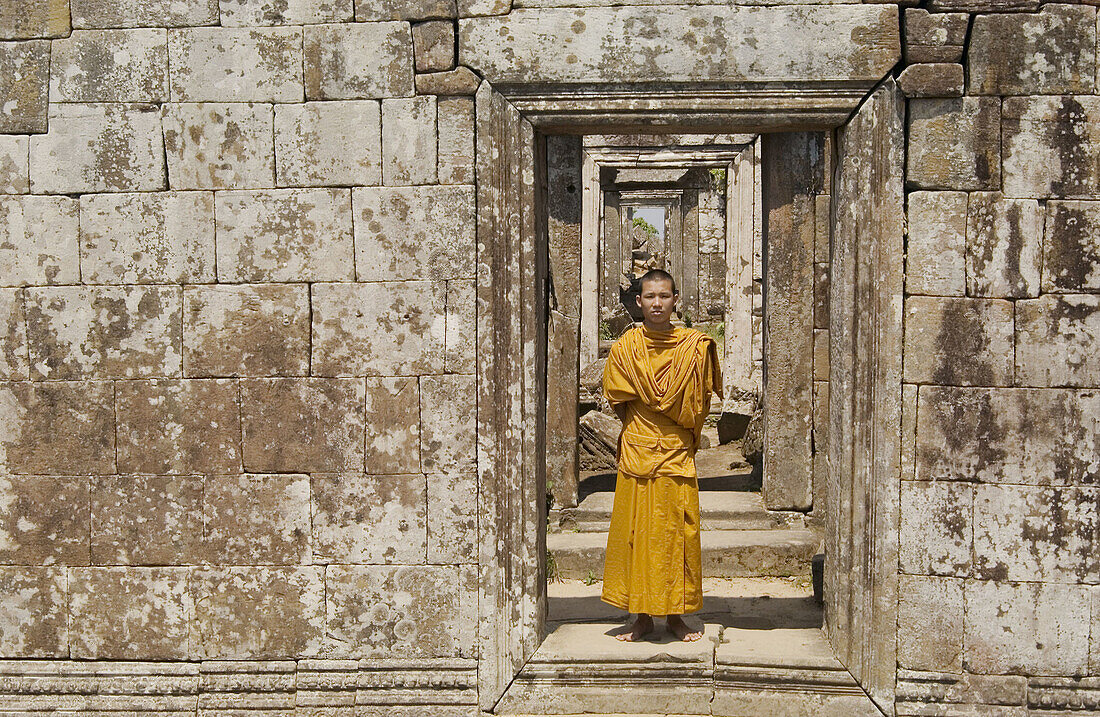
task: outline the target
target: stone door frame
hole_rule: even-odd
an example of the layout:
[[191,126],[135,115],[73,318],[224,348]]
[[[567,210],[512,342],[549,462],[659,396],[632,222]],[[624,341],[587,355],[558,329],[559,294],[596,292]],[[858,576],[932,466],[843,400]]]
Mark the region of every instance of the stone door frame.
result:
[[[838,458],[831,463],[826,518],[828,540],[827,581],[835,591],[826,606],[827,632],[838,658],[882,709],[892,715],[895,669],[898,486],[900,482],[900,424],[891,420],[900,413],[902,229],[894,199],[903,182],[903,162],[895,161],[901,142],[901,98],[891,79],[875,87],[815,88],[812,78],[796,86],[754,89],[757,102],[747,107],[742,93],[731,101],[729,93],[700,94],[687,85],[662,90],[681,102],[663,102],[661,91],[625,102],[618,96],[512,85],[499,92],[484,81],[477,94],[477,281],[479,536],[480,549],[479,700],[483,710],[490,710],[539,645],[545,613],[545,462],[540,452],[545,443],[545,398],[547,263],[544,220],[539,217],[536,173],[541,149],[535,132],[619,134],[658,126],[677,131],[757,132],[804,129],[840,131],[832,220],[834,257],[841,256],[841,270],[832,282],[830,453]],[[886,189],[863,198],[855,184],[862,180],[881,181]],[[862,208],[891,215],[862,227],[858,210]],[[868,424],[854,427],[840,425],[857,418]],[[852,187],[851,208],[840,192]]]

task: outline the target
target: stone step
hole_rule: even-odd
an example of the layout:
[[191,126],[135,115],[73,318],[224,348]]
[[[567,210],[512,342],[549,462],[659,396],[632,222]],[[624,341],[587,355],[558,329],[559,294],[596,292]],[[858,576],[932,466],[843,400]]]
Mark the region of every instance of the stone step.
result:
[[[781,528],[789,523],[786,516],[768,513],[765,509],[760,494],[755,492],[725,491],[700,491],[700,520],[704,530],[764,530]],[[589,494],[575,509],[562,509],[560,523],[561,529],[585,532],[606,532],[609,527],[614,495],[608,492]]]
[[[810,574],[812,557],[818,550],[820,539],[810,530],[798,528],[763,530],[703,530],[702,535],[702,567],[704,577],[790,576]],[[565,579],[601,579],[607,538],[606,533],[587,532],[548,533],[547,548],[553,559],[556,576]]]

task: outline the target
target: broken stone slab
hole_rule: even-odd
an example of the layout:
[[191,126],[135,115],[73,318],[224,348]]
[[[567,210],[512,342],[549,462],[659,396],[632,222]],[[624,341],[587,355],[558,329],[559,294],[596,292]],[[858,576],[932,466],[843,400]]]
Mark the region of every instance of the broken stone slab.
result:
[[478,483],[476,473],[451,473],[447,474],[435,474],[427,476],[428,518],[428,563],[459,564],[473,562],[478,543]]
[[68,197],[21,196],[0,197],[0,285],[11,286],[77,283],[80,279],[78,237],[78,202]]
[[5,408],[0,421],[3,431],[0,438],[6,472],[16,474],[92,475],[116,473],[115,454],[115,428],[113,390],[111,382],[95,381],[51,381],[47,382],[16,382],[0,385],[0,404]]
[[1070,201],[1051,201],[1047,203],[1043,248],[1042,292],[1088,292],[1100,290],[1100,202]]
[[[423,474],[384,475],[352,474],[316,474],[312,476],[312,525],[315,559],[320,562],[346,564],[416,564],[427,560],[427,480]],[[307,496],[305,504],[309,510],[310,500]]]
[[310,329],[308,287],[301,285],[259,284],[261,285],[184,286],[184,373],[188,376],[287,376],[308,374]]
[[1011,302],[991,299],[910,296],[905,302],[904,348],[907,359],[904,366],[904,381],[911,383],[930,383],[944,385],[1011,385],[1013,381],[1013,306]]
[[415,77],[415,86],[417,94],[445,96],[452,96],[456,95],[469,96],[475,95],[482,79],[465,66],[459,66],[454,69],[444,72],[417,73]]
[[272,151],[273,139],[273,107],[267,104],[239,103],[189,103],[185,104],[164,104],[163,111],[164,146],[167,157],[169,183],[172,189],[240,189],[273,187],[275,183],[275,155]]
[[963,580],[954,578],[908,575],[899,575],[898,636],[898,664],[904,668],[945,672],[960,672],[962,668],[963,638]]
[[0,5],[0,40],[26,40],[40,38],[60,38],[68,35],[71,29],[70,23],[69,0],[4,0]]
[[724,445],[739,440],[743,438],[747,429],[752,414],[728,412],[723,412],[719,418],[717,425],[719,444]]
[[966,238],[968,195],[964,192],[929,192],[917,191],[908,194],[908,234],[905,287],[908,294],[923,294],[945,296],[963,296],[966,292]]
[[221,3],[220,22],[221,26],[240,26],[251,27],[271,25],[304,25],[326,23],[351,22],[354,18],[354,9],[353,0],[225,0]]
[[959,63],[962,59],[969,22],[969,15],[965,13],[931,13],[924,9],[914,7],[905,9],[905,59],[907,63]]
[[417,73],[424,72],[447,71],[455,67],[455,27],[453,22],[446,20],[434,20],[414,24],[412,28],[414,55],[414,66]]
[[905,481],[901,482],[900,505],[899,561],[902,571],[914,574],[952,576],[970,576],[972,565],[974,484],[963,482],[934,480],[930,481]]
[[197,475],[117,475],[93,477],[91,492],[91,562],[95,565],[178,565],[198,564],[202,559],[203,523],[202,512],[203,478]]
[[472,280],[452,280],[447,282],[446,305],[445,354],[444,373],[473,374],[476,367],[476,281]]
[[287,187],[373,185],[381,184],[381,108],[376,100],[333,102],[308,102],[303,104],[279,105],[275,107],[275,149],[278,185]]
[[217,223],[217,263],[219,280],[226,282],[334,281],[354,279],[351,190],[345,189],[278,189],[272,190],[218,192],[215,200]]
[[[646,7],[519,8],[501,16],[460,19],[459,60],[493,83],[706,82],[780,82],[813,79],[876,82],[900,59],[899,19],[896,5],[835,5],[821,7],[667,6],[659,14]],[[685,27],[692,28],[693,52],[684,53],[678,40]],[[762,55],[757,48],[766,46],[790,50]],[[804,38],[804,42],[791,45],[789,37]]]
[[304,75],[306,100],[364,99],[407,96],[414,94],[413,42],[409,24],[402,22],[371,22],[367,23],[318,25],[306,27],[304,31],[304,48],[305,56]]
[[1016,344],[1015,348],[1016,380],[1017,385],[1050,387],[1065,386],[1091,387],[1100,382],[1100,358],[1092,348],[1100,338],[1100,297],[1093,295],[1045,295],[1040,298],[1016,302]]
[[245,470],[260,473],[362,471],[364,463],[364,413],[365,387],[362,379],[316,378],[270,378],[241,380],[241,407]]
[[[77,28],[177,27],[188,27],[218,24],[219,18],[219,0],[68,0],[71,10],[73,26]],[[60,4],[65,0],[50,0],[50,4]]]
[[437,159],[438,153],[437,126],[437,104],[435,96],[419,96],[408,98],[384,99],[382,103],[382,125],[383,183],[388,186],[404,185],[433,184],[437,182]]
[[1090,198],[1100,195],[1100,97],[1076,95],[1039,97],[1008,97],[1003,101],[1004,177],[1003,192],[1007,197],[1055,198],[1059,199]]
[[908,98],[937,98],[960,97],[964,94],[965,86],[964,67],[960,64],[931,63],[927,64],[910,64],[898,78],[898,86]]
[[238,28],[200,27],[169,30],[168,38],[172,100],[178,102],[298,102],[303,100],[302,75],[302,28]]
[[49,106],[49,133],[30,138],[32,192],[49,194],[77,194],[95,192],[157,191],[166,189],[165,150],[159,109],[155,106],[104,103],[92,104],[58,104]]
[[189,379],[185,380],[143,380],[120,382],[116,387],[117,454],[119,472],[131,474],[241,473],[241,447],[238,388],[235,382],[227,379]]
[[366,380],[366,458],[365,469],[368,474],[409,474],[421,472],[420,455],[420,389],[417,377],[371,377]]
[[424,473],[473,473],[476,468],[476,403],[477,387],[475,377],[466,375],[445,375],[441,376],[422,376],[420,380],[421,398],[420,410],[421,420],[421,466]]
[[475,270],[475,194],[472,185],[381,188],[377,187],[355,188],[353,196],[355,220],[356,279],[360,281],[385,281],[419,279],[441,280],[473,277]]
[[127,29],[123,30],[74,30],[68,38],[54,41],[51,50],[49,98],[51,102],[162,102],[168,100],[168,61],[167,32],[162,29]]
[[946,99],[914,99],[909,102],[909,159],[907,169],[907,181],[923,189],[993,190],[1000,188],[1001,161],[1000,100],[995,98],[973,97]]
[[[68,658],[68,595],[66,574],[64,568],[20,566],[0,568],[0,600],[5,606],[5,614],[0,620],[0,651],[14,658]],[[33,621],[20,619],[20,615],[34,615]]]
[[176,660],[192,657],[190,640],[191,620],[194,607],[189,588],[189,571],[185,568],[159,567],[155,568],[97,567],[71,569],[69,582],[70,640],[70,656],[79,659],[115,659]]
[[310,476],[299,474],[237,474],[233,475],[208,475],[204,478],[202,515],[205,559],[214,564],[284,565],[313,563]]
[[340,283],[314,284],[312,292],[313,325],[312,372],[318,375],[359,375],[390,376],[443,372],[444,359],[446,286],[443,282],[403,281],[399,282]]
[[1019,199],[1007,199],[999,192],[976,192],[969,195],[966,247],[967,295],[972,296],[1006,298],[1025,298],[1039,295],[1043,231],[1043,214],[1037,200]]
[[580,456],[579,457],[580,469],[587,471],[614,471],[617,467],[617,457],[619,441],[622,425],[618,418],[599,411],[590,411],[579,419],[578,434]]
[[0,135],[0,194],[23,194],[29,192],[29,137],[14,135]]
[[967,58],[969,74],[969,93],[979,95],[1019,95],[1092,94],[1096,86],[1097,67],[1096,63],[1097,9],[1086,5],[1051,4],[1043,6],[1038,14],[983,14],[975,17]]
[[474,102],[472,98],[464,97],[439,97],[437,101],[438,163],[438,181],[445,185],[474,183],[474,159],[475,155],[474,136]]
[[32,377],[50,379],[172,377],[180,375],[182,370],[182,334],[179,320],[183,294],[178,286],[119,286],[30,288],[25,295]]
[[207,192],[167,192],[158,193],[85,194],[80,197],[81,276],[83,283],[94,284],[175,283],[201,283],[214,281],[214,194]]
[[451,19],[457,17],[455,0],[355,0],[355,16],[357,21],[362,22],[394,20],[411,21],[435,19]]
[[50,57],[50,42],[46,40],[32,40],[23,42],[0,42],[0,94],[5,100],[0,109],[0,133],[42,133],[47,131],[49,69]]
[[89,561],[88,547],[89,523],[89,479],[85,477],[33,475],[10,475],[0,479],[0,492],[3,508],[0,512],[0,537],[4,538],[0,551],[0,564],[43,565],[87,565]]

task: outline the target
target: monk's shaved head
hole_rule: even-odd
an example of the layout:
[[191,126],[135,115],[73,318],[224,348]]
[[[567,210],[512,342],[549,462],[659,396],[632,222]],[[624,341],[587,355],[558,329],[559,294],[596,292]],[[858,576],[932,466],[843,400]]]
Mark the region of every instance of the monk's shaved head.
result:
[[661,269],[651,269],[640,278],[638,286],[641,291],[644,291],[644,284],[648,281],[666,281],[670,283],[673,294],[678,294],[675,281],[671,274]]

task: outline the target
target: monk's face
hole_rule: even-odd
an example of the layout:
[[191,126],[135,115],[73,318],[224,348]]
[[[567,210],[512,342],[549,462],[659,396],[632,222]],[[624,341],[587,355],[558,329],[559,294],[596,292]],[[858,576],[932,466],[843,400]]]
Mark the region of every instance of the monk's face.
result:
[[673,291],[672,283],[666,279],[657,279],[643,282],[637,300],[638,305],[642,311],[645,323],[653,327],[664,327],[670,325],[677,301],[679,296]]

